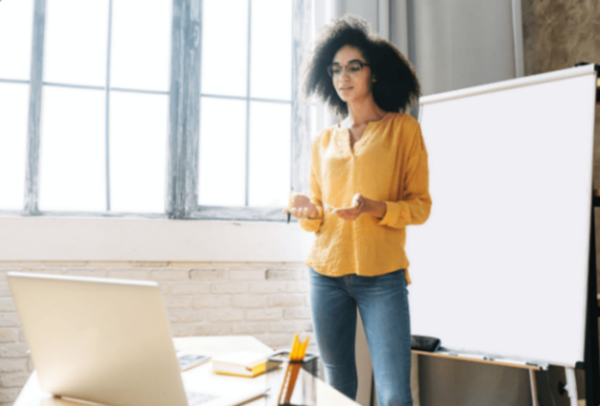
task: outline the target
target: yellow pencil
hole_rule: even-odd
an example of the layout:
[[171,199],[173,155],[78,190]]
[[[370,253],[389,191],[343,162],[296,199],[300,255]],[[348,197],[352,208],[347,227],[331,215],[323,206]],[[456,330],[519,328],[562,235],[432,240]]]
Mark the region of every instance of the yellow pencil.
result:
[[[284,404],[289,404],[295,387],[296,381],[297,381],[301,364],[295,364],[292,368],[289,378],[284,399]],[[309,341],[309,336],[303,343],[299,341],[297,348],[295,349],[293,358],[290,360],[297,361],[302,361],[304,357]]]
[[[278,404],[281,405],[282,401],[286,402],[285,399],[287,399],[291,396],[290,387],[291,382],[291,378],[293,374],[293,368],[291,363],[289,363],[285,373],[284,378],[280,392],[278,400]],[[298,349],[299,345],[299,334],[295,334],[289,356],[289,360],[291,361],[295,360],[296,353]],[[289,399],[287,402],[289,403]]]
[[299,342],[299,334],[295,334],[293,341],[292,348],[289,356],[290,360],[295,360],[295,356],[298,348]]
[[307,337],[302,347],[302,350],[300,359],[303,360],[305,356],[306,351],[309,343],[310,337]]

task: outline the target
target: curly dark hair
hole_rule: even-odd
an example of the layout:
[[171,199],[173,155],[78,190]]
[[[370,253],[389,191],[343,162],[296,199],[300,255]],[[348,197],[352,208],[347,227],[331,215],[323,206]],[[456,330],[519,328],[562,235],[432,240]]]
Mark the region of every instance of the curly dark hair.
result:
[[366,20],[346,13],[342,18],[334,20],[333,24],[323,28],[319,34],[312,55],[305,60],[303,70],[302,90],[304,97],[309,98],[315,94],[328,104],[333,114],[342,118],[346,118],[348,114],[347,103],[340,99],[330,77],[327,72],[327,66],[332,63],[334,57],[338,50],[344,46],[351,46],[359,50],[370,65],[372,74],[377,79],[373,84],[372,90],[374,101],[382,110],[394,112],[405,111],[420,95],[420,85],[416,74],[412,66],[405,56],[392,44],[372,32]]

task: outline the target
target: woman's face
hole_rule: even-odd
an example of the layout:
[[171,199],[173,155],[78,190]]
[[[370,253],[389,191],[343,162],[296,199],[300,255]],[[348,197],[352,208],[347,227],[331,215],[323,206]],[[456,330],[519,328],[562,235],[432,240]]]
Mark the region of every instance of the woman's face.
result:
[[363,98],[371,93],[373,81],[370,67],[365,65],[361,67],[360,63],[366,64],[367,62],[359,50],[353,47],[346,45],[338,50],[334,57],[332,62],[333,74],[332,78],[333,84],[340,98],[347,103],[357,99]]

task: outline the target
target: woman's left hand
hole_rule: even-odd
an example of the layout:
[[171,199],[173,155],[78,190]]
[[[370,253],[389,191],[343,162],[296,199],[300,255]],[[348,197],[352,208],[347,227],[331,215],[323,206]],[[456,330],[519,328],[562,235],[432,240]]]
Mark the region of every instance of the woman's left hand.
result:
[[379,202],[366,198],[360,194],[356,194],[353,198],[351,207],[333,209],[331,214],[335,214],[342,219],[348,221],[354,221],[363,213],[369,214],[380,218],[384,216],[386,211],[386,206],[384,202]]
[[336,214],[337,215],[344,220],[349,221],[355,221],[361,213],[365,212],[367,204],[368,199],[357,193],[353,198],[352,202],[352,206],[347,208],[336,208],[332,210],[332,214]]

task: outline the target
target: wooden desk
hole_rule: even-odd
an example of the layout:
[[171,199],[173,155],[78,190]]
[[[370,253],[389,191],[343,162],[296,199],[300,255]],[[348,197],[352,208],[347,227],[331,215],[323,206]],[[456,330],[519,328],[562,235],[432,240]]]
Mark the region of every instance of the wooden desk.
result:
[[[196,337],[174,338],[175,348],[183,353],[202,354],[213,356],[217,356],[234,351],[242,350],[255,351],[267,353],[273,350],[252,336],[217,336],[213,337]],[[212,373],[210,362],[183,373],[184,380],[198,384],[198,392],[211,383],[221,383],[225,382],[231,387],[239,385],[243,386],[248,385],[266,387],[266,376],[262,375],[254,378],[244,378],[219,375]],[[82,406],[82,403],[53,398],[50,394],[43,392],[40,387],[37,375],[34,371],[13,406]],[[317,405],[328,406],[332,405],[341,406],[357,406],[357,403],[349,399],[322,381],[317,379]],[[247,406],[265,406],[265,401],[264,397],[244,404]]]

